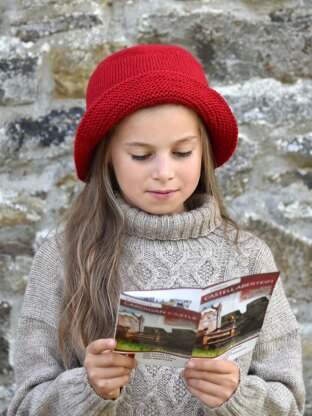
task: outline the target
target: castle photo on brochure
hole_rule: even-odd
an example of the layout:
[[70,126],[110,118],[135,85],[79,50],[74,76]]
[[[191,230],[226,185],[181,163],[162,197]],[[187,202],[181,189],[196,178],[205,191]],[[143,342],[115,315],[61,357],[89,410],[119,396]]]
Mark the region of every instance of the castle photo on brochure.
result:
[[189,357],[214,358],[226,357],[235,358],[254,347],[263,323],[270,298],[278,277],[278,272],[253,275],[244,276],[204,288],[163,289],[148,291],[134,291],[126,292],[121,295],[117,321],[115,338],[117,342],[116,351],[134,354],[138,360],[146,363],[153,359],[161,365],[181,366]]

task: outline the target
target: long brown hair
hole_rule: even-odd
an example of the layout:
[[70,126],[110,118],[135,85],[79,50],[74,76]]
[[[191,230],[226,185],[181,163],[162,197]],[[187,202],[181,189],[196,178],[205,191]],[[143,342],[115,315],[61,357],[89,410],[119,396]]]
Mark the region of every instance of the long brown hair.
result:
[[[109,160],[109,153],[110,143],[119,127],[118,124],[98,146],[91,165],[87,183],[79,195],[75,198],[66,214],[64,235],[65,241],[65,276],[63,300],[64,307],[60,319],[58,333],[59,349],[66,368],[70,367],[74,359],[83,355],[85,347],[94,339],[113,337],[114,331],[116,312],[122,287],[119,269],[122,247],[124,219],[116,200],[116,191],[118,187]],[[194,208],[199,197],[203,195],[213,195],[216,200],[223,218],[226,224],[232,224],[237,231],[237,226],[228,214],[223,204],[215,176],[213,158],[207,133],[204,124],[195,112],[198,119],[201,138],[203,145],[203,156],[201,176],[193,197],[189,198],[186,205],[190,209]]]

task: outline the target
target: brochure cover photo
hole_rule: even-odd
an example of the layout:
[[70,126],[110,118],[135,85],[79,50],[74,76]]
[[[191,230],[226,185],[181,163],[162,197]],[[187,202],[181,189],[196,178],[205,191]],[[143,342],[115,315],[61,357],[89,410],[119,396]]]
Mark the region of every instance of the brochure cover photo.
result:
[[183,367],[189,358],[193,357],[202,358],[228,358],[233,359],[253,349],[256,343],[274,287],[279,276],[279,272],[268,273],[239,277],[204,288],[175,288],[144,291],[131,291],[123,293],[120,298],[115,337],[117,344],[115,350],[123,353],[134,354],[139,362],[147,364]]

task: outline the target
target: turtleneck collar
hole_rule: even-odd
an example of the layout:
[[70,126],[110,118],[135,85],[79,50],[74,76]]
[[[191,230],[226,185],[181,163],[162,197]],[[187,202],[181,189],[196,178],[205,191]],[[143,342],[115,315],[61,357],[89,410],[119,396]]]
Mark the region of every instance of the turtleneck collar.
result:
[[125,230],[127,234],[134,236],[155,240],[177,240],[195,238],[205,236],[212,232],[221,225],[222,220],[218,206],[215,200],[212,196],[208,196],[204,203],[200,207],[179,214],[165,215],[154,215],[130,206],[118,194],[117,198],[119,205],[124,215],[125,221]]

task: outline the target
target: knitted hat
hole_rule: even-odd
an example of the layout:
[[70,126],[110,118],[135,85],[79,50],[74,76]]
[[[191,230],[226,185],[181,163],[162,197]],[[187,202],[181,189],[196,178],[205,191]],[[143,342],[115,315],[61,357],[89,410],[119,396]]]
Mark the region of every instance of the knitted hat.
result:
[[146,107],[167,103],[183,105],[192,109],[200,115],[206,125],[211,144],[216,167],[221,166],[231,157],[237,144],[238,129],[236,121],[228,105],[221,95],[208,86],[204,71],[200,63],[187,51],[181,47],[170,45],[139,45],[122,50],[109,56],[100,63],[91,76],[88,85],[86,99],[86,111],[77,129],[74,147],[74,157],[78,179],[85,181],[94,149],[110,129],[129,114]]

